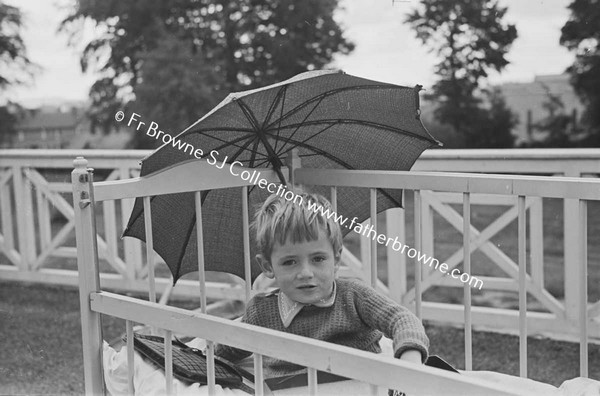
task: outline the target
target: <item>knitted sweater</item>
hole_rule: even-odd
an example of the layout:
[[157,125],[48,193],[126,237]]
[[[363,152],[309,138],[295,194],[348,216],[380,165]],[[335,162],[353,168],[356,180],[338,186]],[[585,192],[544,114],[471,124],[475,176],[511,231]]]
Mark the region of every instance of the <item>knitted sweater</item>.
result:
[[[421,352],[422,360],[425,361],[428,355],[429,340],[419,319],[407,309],[388,298],[378,293],[370,287],[361,283],[345,279],[337,279],[337,292],[334,304],[330,307],[305,306],[297,315],[286,329],[282,323],[278,308],[277,293],[255,295],[249,302],[242,322],[285,332],[377,353],[382,352],[378,342],[384,334],[393,340],[394,354],[398,358],[405,350],[415,349]],[[303,371],[303,367],[274,358],[265,356],[263,361],[266,378],[288,375]],[[250,355],[250,352],[219,344],[215,350],[215,354],[232,362],[236,362]]]

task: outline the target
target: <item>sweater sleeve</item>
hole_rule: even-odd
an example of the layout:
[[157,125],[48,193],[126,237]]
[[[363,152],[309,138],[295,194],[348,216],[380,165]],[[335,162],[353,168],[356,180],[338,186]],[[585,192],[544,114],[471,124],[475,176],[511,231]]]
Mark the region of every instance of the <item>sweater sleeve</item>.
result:
[[[241,360],[251,355],[251,352],[236,348],[227,345],[221,344],[215,344],[215,355],[219,357],[223,358],[233,363],[239,362]],[[254,297],[248,303],[246,310],[243,316],[241,322],[251,324],[258,325],[257,320],[258,316],[257,315],[256,302]]]
[[404,307],[387,297],[380,294],[370,287],[356,282],[352,282],[355,295],[355,305],[361,320],[371,327],[380,331],[387,337],[393,340],[394,351],[394,355],[397,359],[404,351],[412,349],[418,350],[421,354],[424,363],[428,356],[429,340],[421,322],[414,314]]

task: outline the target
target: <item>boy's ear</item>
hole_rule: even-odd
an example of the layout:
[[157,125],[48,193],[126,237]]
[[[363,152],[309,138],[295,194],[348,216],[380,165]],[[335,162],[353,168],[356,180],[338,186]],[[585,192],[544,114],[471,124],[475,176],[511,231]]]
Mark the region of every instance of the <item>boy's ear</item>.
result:
[[343,249],[341,246],[338,252],[334,254],[334,268],[336,272],[340,268],[341,264],[341,257]]
[[257,254],[255,257],[262,270],[266,277],[272,279],[274,278],[274,274],[272,266],[270,262],[261,254]]

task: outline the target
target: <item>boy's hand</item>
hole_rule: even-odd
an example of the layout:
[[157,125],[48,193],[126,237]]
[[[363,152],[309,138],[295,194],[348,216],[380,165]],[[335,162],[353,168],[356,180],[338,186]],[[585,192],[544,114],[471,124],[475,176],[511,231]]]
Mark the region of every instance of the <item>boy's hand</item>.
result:
[[403,352],[399,359],[405,361],[407,361],[418,364],[422,364],[422,357],[420,351],[419,351],[415,349],[410,349]]
[[[422,364],[422,357],[420,351],[414,349],[410,349],[405,351],[400,355],[399,359],[405,361],[417,364]],[[388,396],[407,396],[405,393],[397,390],[389,389],[388,392]]]

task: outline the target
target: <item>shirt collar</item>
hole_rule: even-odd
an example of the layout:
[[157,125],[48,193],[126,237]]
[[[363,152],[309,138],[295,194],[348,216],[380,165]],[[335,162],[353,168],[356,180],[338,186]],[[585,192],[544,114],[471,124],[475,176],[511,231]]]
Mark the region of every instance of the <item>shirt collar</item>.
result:
[[278,296],[278,307],[280,316],[285,328],[289,327],[289,326],[295,317],[302,309],[305,306],[313,305],[321,308],[330,307],[334,304],[336,295],[336,283],[334,280],[333,286],[333,290],[330,296],[319,301],[313,304],[306,304],[295,301],[290,298],[280,290]]

